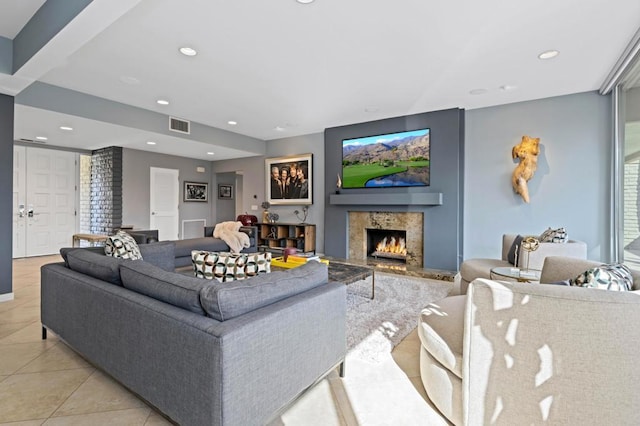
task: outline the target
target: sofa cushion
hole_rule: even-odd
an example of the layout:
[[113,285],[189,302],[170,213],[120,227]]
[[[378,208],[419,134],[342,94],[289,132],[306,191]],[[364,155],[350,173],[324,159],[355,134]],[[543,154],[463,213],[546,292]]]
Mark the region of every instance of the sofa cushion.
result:
[[200,304],[200,292],[206,282],[202,280],[166,271],[156,266],[144,261],[137,261],[133,262],[123,262],[120,270],[123,286],[128,289],[204,316],[204,312]]
[[142,258],[138,245],[132,236],[123,231],[118,231],[115,235],[109,236],[106,241],[104,250],[106,255],[108,256],[125,259],[136,260],[141,260]]
[[67,262],[70,269],[113,284],[122,286],[119,267],[125,261],[122,259],[106,256],[104,254],[82,248],[77,248],[66,253]]
[[66,247],[60,248],[60,254],[65,264],[65,267],[69,267],[67,254],[71,251],[76,250],[84,250],[96,253],[104,256],[104,246],[98,246],[96,247]]
[[582,287],[616,291],[629,291],[633,290],[633,278],[628,267],[622,264],[608,264],[588,269],[570,281],[570,285]]
[[145,261],[161,268],[166,271],[173,272],[175,268],[175,241],[164,241],[160,242],[156,242],[139,245],[140,253]]
[[566,231],[563,227],[555,229],[549,228],[540,235],[538,239],[541,243],[545,242],[560,243],[566,243],[568,240],[568,235]]
[[252,254],[221,252],[212,252],[195,250],[191,253],[194,270],[194,276],[210,280],[214,279],[220,282],[228,282],[237,280],[241,280],[255,276],[261,273],[270,273],[271,253],[250,253]]
[[227,320],[309,290],[328,282],[328,266],[319,262],[309,262],[301,266],[285,271],[280,271],[261,275],[245,280],[228,283],[211,283],[204,281],[207,285],[202,290],[200,294],[200,300],[203,308],[210,317],[220,321]]
[[418,333],[422,345],[429,354],[458,377],[462,378],[463,337],[464,329],[464,317],[467,295],[451,296],[429,305],[421,311]]

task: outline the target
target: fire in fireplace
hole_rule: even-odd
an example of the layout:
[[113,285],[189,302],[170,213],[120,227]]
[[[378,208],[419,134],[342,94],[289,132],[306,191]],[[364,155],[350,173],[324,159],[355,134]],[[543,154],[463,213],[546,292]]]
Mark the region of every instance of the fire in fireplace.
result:
[[406,240],[406,231],[398,230],[367,229],[367,255],[371,257],[378,258],[394,259],[402,262],[406,262],[407,255]]

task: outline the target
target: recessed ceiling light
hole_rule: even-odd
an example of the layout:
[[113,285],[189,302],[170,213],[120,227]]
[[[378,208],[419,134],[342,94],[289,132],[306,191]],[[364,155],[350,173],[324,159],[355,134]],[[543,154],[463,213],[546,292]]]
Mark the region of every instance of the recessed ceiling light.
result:
[[237,122],[232,120],[231,120],[227,122],[229,123],[228,124],[233,126],[237,125]]
[[207,152],[207,155],[214,155],[214,152]]
[[559,55],[559,51],[555,50],[550,50],[543,52],[538,55],[538,58],[543,60],[550,59],[554,58]]
[[480,95],[485,94],[489,91],[488,90],[483,88],[478,88],[480,89],[474,89],[469,92],[472,95]]
[[187,56],[193,56],[197,55],[197,51],[194,49],[190,47],[181,47],[179,50],[181,53]]
[[280,126],[277,126],[273,129],[276,131],[277,131],[281,132],[285,130],[285,128]]
[[162,99],[158,99],[156,102],[157,104],[162,105],[168,105],[169,103],[169,101]]
[[146,144],[149,145],[156,145],[156,142],[152,141],[147,141]]
[[503,91],[510,91],[515,89],[518,87],[511,85],[502,85],[501,87],[500,85],[500,90]]
[[68,131],[72,131],[73,129],[72,127],[66,126],[60,126],[59,128],[62,130]]
[[36,139],[39,140],[44,141],[48,140],[48,138],[43,136],[37,136]]
[[379,108],[375,107],[367,107],[363,110],[368,113],[378,112],[379,110]]
[[296,0],[298,3],[303,4],[309,4],[313,2],[315,0]]

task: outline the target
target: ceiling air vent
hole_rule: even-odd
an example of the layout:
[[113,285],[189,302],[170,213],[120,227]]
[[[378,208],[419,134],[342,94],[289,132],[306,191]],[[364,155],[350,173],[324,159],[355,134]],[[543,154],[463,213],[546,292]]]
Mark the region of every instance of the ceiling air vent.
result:
[[169,117],[170,119],[170,130],[173,131],[186,134],[190,134],[190,121],[180,119],[173,117]]

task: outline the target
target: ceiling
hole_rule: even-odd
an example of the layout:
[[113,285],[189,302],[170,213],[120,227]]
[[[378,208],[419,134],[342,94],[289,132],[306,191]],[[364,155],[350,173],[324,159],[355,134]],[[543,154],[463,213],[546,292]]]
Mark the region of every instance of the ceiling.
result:
[[[260,0],[223,1],[217,0],[95,0],[71,20],[20,69],[9,75],[0,75],[0,92],[16,96],[15,139],[33,139],[44,134],[48,144],[89,150],[114,145],[211,160],[265,154],[265,141],[322,132],[325,128],[448,108],[473,109],[598,89],[640,27],[640,1],[634,0],[495,1],[377,0],[318,0],[306,6],[293,0],[268,1]],[[161,129],[146,128],[96,115],[84,116],[83,111],[45,108],[27,94],[33,80],[88,95],[114,105],[129,105],[136,111],[181,118],[222,131],[217,138],[193,135],[187,138]],[[13,39],[45,1],[39,0],[4,0],[0,5],[0,36]],[[247,136],[246,143],[237,146],[227,140],[228,131]],[[537,55],[552,48],[561,52],[555,59],[541,60]],[[178,52],[183,45],[197,49],[197,56],[187,57]],[[63,122],[74,126],[74,134],[58,130]],[[169,100],[169,106],[157,105],[157,99]]]

